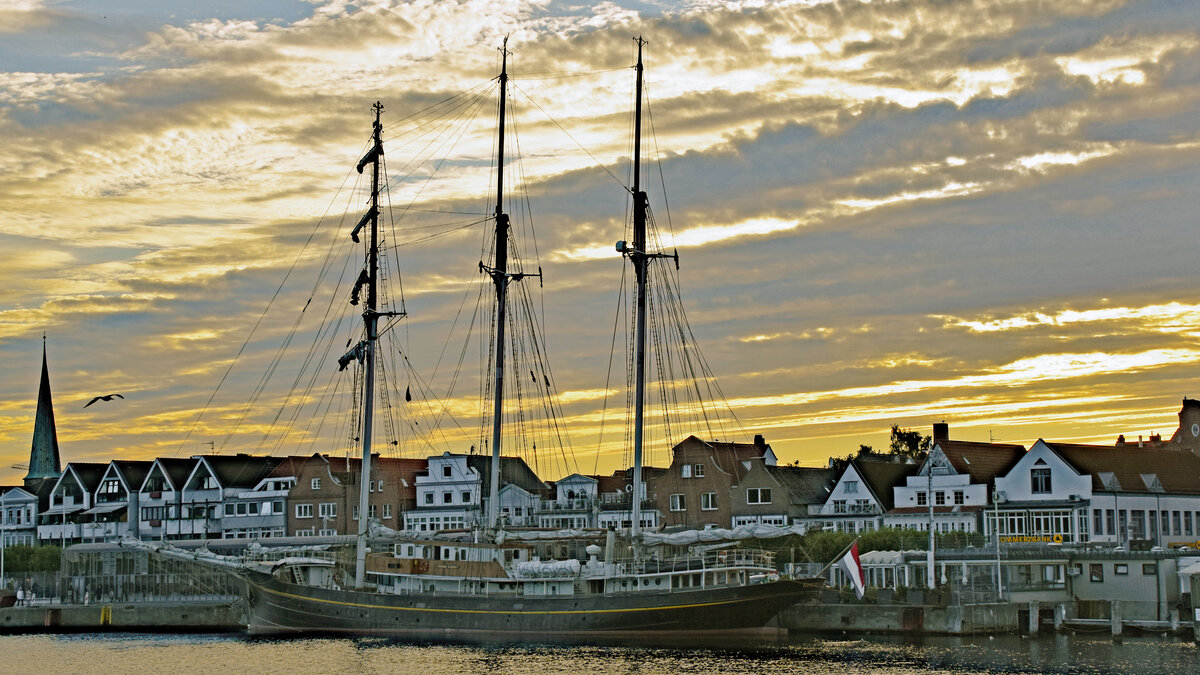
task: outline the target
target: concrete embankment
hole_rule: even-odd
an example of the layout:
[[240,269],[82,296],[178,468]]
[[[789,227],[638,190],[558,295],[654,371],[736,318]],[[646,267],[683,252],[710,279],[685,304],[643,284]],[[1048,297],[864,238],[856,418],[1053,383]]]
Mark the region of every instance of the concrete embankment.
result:
[[244,612],[240,602],[220,602],[159,603],[71,605],[55,604],[5,608],[0,609],[0,632],[140,631],[167,632],[181,631],[196,632],[200,631],[209,632],[239,631],[245,628]]
[[1015,632],[1021,630],[1018,606],[1006,603],[996,604],[983,604],[940,606],[850,604],[811,604],[797,605],[783,611],[779,618],[779,626],[793,632],[822,632],[833,631],[967,635],[971,634]]

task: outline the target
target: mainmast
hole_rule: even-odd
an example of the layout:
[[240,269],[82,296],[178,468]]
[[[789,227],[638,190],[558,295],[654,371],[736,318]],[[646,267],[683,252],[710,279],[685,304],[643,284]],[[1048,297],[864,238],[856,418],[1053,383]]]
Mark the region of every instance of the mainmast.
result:
[[382,316],[400,316],[398,312],[378,312],[378,232],[381,161],[383,155],[381,115],[384,106],[378,101],[371,107],[375,113],[372,147],[356,166],[360,174],[368,163],[372,167],[370,207],[350,235],[357,244],[359,233],[366,224],[370,226],[366,268],[360,273],[351,295],[351,304],[357,304],[362,287],[366,285],[366,300],[362,315],[364,323],[365,339],[338,361],[343,370],[351,360],[358,359],[364,367],[363,413],[359,511],[356,553],[355,586],[361,589],[365,580],[365,564],[369,526],[369,501],[371,478],[371,457],[373,422],[373,406],[375,379],[375,346],[378,339],[378,319]]
[[659,253],[647,253],[646,228],[648,201],[647,194],[641,189],[640,172],[642,99],[643,79],[642,47],[648,42],[640,36],[634,39],[639,49],[636,67],[636,90],[632,196],[633,200],[633,241],[631,245],[624,241],[617,242],[616,249],[628,257],[634,266],[636,283],[635,356],[635,394],[633,491],[631,509],[631,533],[634,549],[638,551],[641,526],[641,505],[644,482],[643,478],[644,416],[646,371],[647,296],[649,262],[654,258],[674,257],[678,268],[678,256]]
[[490,494],[487,525],[489,529],[496,530],[499,518],[499,478],[500,474],[502,421],[504,397],[503,379],[505,358],[506,303],[508,282],[524,278],[525,274],[508,274],[507,268],[509,217],[503,210],[504,186],[504,163],[507,73],[507,36],[501,46],[502,68],[499,77],[499,91],[497,181],[495,212],[495,253],[493,266],[489,267],[480,262],[480,269],[491,276],[495,287],[497,308],[495,358],[492,457],[489,480]]

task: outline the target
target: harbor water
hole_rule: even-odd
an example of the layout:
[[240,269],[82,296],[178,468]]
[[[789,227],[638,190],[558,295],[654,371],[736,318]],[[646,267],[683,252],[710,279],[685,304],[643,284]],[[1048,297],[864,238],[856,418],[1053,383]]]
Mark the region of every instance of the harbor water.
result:
[[809,636],[747,645],[695,648],[661,648],[626,646],[586,646],[516,645],[474,646],[410,643],[380,639],[344,638],[263,639],[236,635],[89,634],[0,636],[0,673],[44,673],[50,666],[57,673],[421,673],[502,672],[525,673],[821,673],[1031,672],[1048,673],[1200,673],[1197,644],[1174,637],[1128,637],[1116,641],[1107,636],[1068,634],[1027,638],[1016,636],[905,639],[900,637]]

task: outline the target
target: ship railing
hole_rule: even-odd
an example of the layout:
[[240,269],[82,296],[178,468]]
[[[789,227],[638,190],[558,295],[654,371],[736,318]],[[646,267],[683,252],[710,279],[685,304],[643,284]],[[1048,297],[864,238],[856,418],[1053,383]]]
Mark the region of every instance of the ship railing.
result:
[[660,559],[654,556],[640,559],[624,559],[616,561],[619,575],[628,575],[702,571],[735,568],[773,568],[773,554],[756,549],[729,548],[707,551],[701,554],[678,556]]

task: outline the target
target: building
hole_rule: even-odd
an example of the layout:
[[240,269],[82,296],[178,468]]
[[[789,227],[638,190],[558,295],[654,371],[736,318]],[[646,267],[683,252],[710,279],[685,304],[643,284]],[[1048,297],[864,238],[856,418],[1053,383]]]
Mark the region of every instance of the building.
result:
[[733,486],[730,494],[732,521],[733,527],[750,524],[764,524],[780,526],[788,526],[805,521],[811,507],[823,505],[833,488],[838,474],[834,469],[768,465],[763,457],[747,460],[748,469],[737,485]]
[[15,486],[0,486],[0,546],[27,545],[34,545],[37,539],[38,496],[21,487]]
[[[404,516],[406,529],[417,531],[431,531],[466,528],[484,524],[490,495],[490,473],[492,457],[472,454],[465,455],[446,452],[442,455],[428,458],[427,470],[415,475],[416,493],[416,506]],[[499,482],[501,491],[499,507],[507,506],[514,518],[519,507],[524,515],[551,491],[549,487],[541,481],[523,459],[516,457],[501,457]],[[505,489],[511,485],[522,490]]]
[[[274,513],[278,500],[273,497],[265,497],[252,494],[262,483],[286,458],[270,456],[255,456],[239,453],[235,455],[196,455],[193,469],[183,484],[179,509],[176,514],[167,513],[169,521],[173,514],[178,520],[180,533],[190,538],[224,538],[253,526],[247,519],[257,520],[266,514],[281,525],[284,520],[282,514]],[[267,526],[268,531],[275,529],[273,524]],[[264,515],[263,508],[270,510]]]
[[996,477],[1009,471],[1026,452],[1022,445],[986,443],[950,440],[948,425],[939,423],[934,425],[933,444],[928,457],[914,475],[907,476],[904,483],[894,488],[894,507],[884,517],[884,526],[928,531],[931,505],[935,531],[981,532],[983,528],[982,513],[991,504],[992,484]]
[[102,463],[87,463],[73,462],[68,464],[51,489],[50,496],[50,507],[39,515],[38,538],[42,542],[68,544],[103,540],[103,528],[97,528],[90,517],[82,514],[93,507],[95,493],[109,465]]
[[[315,536],[356,535],[359,527],[361,458],[333,458],[326,455],[315,454],[299,463],[295,483],[287,497],[287,533],[291,536]],[[374,453],[372,458],[370,483],[368,489],[368,517],[376,519],[384,526],[396,530],[405,528],[405,515],[416,506],[416,477],[428,467],[425,459],[386,458]]]
[[849,461],[834,485],[824,503],[812,507],[807,521],[810,525],[842,532],[858,533],[876,530],[884,527],[884,514],[892,510],[894,506],[894,488],[917,471],[918,465],[887,456],[872,457],[868,456]]
[[115,541],[127,535],[138,536],[139,491],[153,463],[149,461],[123,460],[113,460],[107,466],[97,486],[93,506],[80,515],[90,520],[85,527],[89,530],[85,538],[92,542]]
[[[616,470],[611,476],[596,476],[599,502],[599,510],[597,514],[596,527],[603,529],[627,529],[632,526],[633,488],[633,468]],[[639,520],[642,528],[657,529],[662,521],[655,487],[670,470],[665,468],[644,466],[642,470],[642,481]]]
[[667,471],[655,478],[653,488],[657,496],[657,504],[664,526],[686,529],[726,528],[731,525],[733,517],[731,502],[733,488],[747,472],[751,461],[758,460],[767,466],[775,466],[777,462],[773,451],[761,435],[755,435],[753,444],[702,440],[693,435],[683,440],[672,448],[672,462]]
[[[159,458],[154,460],[139,490],[138,499],[138,537],[144,540],[166,539],[173,540],[198,537],[193,518],[181,518],[183,490],[184,485],[194,469],[197,462],[196,458]],[[198,514],[207,517],[207,513]]]

